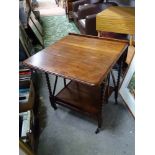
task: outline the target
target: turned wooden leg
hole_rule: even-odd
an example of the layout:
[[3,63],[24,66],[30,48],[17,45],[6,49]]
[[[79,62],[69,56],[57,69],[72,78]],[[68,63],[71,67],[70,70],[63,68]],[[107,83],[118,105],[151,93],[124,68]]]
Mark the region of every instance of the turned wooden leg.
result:
[[95,132],[97,135],[100,131],[102,126],[102,115],[98,116],[98,126]]
[[49,78],[48,73],[45,73],[46,80],[49,92],[49,98],[51,105],[54,109],[55,111],[57,108],[57,107],[55,103],[53,94],[52,93],[50,82]]
[[107,77],[107,81],[108,81],[106,90],[106,94],[105,103],[108,104],[109,98],[110,88],[109,90],[110,86],[110,73]]
[[106,94],[105,96],[107,85],[107,78],[105,81],[101,83],[100,88],[100,99],[99,108],[99,112],[97,116],[98,122],[98,126],[95,132],[96,134],[100,132],[102,125],[102,109],[103,103],[105,100],[105,98]]
[[120,80],[122,69],[123,64],[124,54],[123,54],[120,59],[119,61],[118,72],[117,81],[115,89],[115,104],[118,104],[118,100],[117,102],[119,89],[120,84]]
[[55,79],[54,87],[52,96],[54,97],[56,89],[57,84],[58,76],[56,76]]
[[95,132],[96,134],[100,132],[102,125],[102,111],[103,103],[107,101],[108,100],[107,97],[109,96],[106,95],[106,91],[108,88],[109,87],[110,73],[109,73],[104,81],[101,83],[100,88],[100,97],[99,112],[97,117],[98,119],[98,126]]
[[105,89],[105,85],[103,82],[100,86],[100,98],[99,111],[97,118],[98,120],[98,126],[95,132],[96,134],[100,132],[102,125],[102,106],[104,98],[104,94],[103,96]]
[[62,79],[64,80],[64,86],[65,88],[67,84],[66,83],[66,78]]

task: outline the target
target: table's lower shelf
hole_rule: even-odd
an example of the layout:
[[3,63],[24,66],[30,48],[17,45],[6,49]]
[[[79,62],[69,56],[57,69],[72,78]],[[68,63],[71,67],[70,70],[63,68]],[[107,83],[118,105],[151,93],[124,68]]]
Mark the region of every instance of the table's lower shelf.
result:
[[[93,87],[78,83],[78,82],[71,81],[68,85],[64,88],[55,96],[56,102],[58,104],[65,106],[74,110],[82,112],[93,116],[97,117],[98,114],[100,110],[101,104],[100,88],[98,87]],[[111,88],[110,91],[108,92],[111,92]]]

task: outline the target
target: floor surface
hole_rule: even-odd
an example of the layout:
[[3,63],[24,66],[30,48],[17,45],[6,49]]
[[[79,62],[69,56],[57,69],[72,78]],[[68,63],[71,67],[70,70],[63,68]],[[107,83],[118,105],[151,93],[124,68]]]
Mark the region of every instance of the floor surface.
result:
[[[119,96],[119,104],[115,106],[113,96],[110,98],[109,103],[103,106],[103,124],[101,132],[98,134],[94,133],[97,127],[97,122],[83,115],[81,115],[65,108],[58,106],[58,110],[54,111],[50,104],[48,97],[48,91],[46,83],[44,74],[40,74],[40,83],[39,81],[40,87],[40,124],[41,130],[39,139],[38,150],[38,155],[134,155],[135,137],[135,130],[134,125],[135,123],[133,118],[123,103],[122,99]],[[58,82],[57,93],[63,86],[63,82],[61,78],[59,78]],[[55,77],[50,75],[51,85],[53,85]]]

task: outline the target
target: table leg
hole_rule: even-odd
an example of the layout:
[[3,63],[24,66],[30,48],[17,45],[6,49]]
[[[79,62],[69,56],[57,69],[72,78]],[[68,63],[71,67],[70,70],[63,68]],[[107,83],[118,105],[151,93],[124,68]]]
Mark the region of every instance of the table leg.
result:
[[105,103],[108,104],[109,97],[109,93],[110,89],[109,90],[110,86],[110,72],[109,75],[107,77],[107,83],[108,81],[107,86],[107,91],[106,89],[107,94],[105,95],[107,95],[105,99]]
[[118,68],[118,72],[117,81],[115,89],[115,104],[118,104],[117,98],[118,100],[118,94],[119,90],[120,80],[122,69],[123,64],[124,54],[123,54],[120,59]]
[[51,105],[54,109],[55,111],[57,108],[57,107],[55,103],[53,94],[52,93],[50,82],[49,78],[48,73],[45,73],[46,79],[47,84],[49,92],[49,98]]
[[96,134],[100,132],[102,125],[102,111],[103,97],[104,89],[104,85],[103,82],[100,86],[100,93],[101,97],[100,95],[101,99],[99,107],[99,112],[97,118],[98,116],[98,126],[95,132]]
[[101,100],[100,98],[99,112],[97,118],[98,116],[98,126],[95,132],[96,134],[100,132],[102,125],[102,111],[103,101],[104,103],[107,99],[106,98],[106,90],[108,86],[108,84],[109,74],[103,83],[101,83],[100,88],[100,94]]
[[111,73],[111,75],[114,87],[115,89],[116,87],[116,83],[114,75],[112,69],[110,73]]
[[56,89],[58,77],[57,75],[55,78],[55,80],[53,92],[52,96],[53,94],[53,98],[54,97]]
[[66,78],[62,79],[64,80],[64,87],[66,87]]

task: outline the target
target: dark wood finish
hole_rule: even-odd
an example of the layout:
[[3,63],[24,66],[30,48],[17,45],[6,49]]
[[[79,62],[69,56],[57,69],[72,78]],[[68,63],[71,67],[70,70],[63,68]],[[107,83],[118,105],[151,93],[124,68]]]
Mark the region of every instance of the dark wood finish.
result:
[[64,86],[66,86],[66,79],[64,77],[63,81],[64,79]]
[[106,87],[103,83],[100,85],[100,100],[99,104],[100,102],[99,106],[98,110],[99,109],[98,115],[97,113],[98,121],[98,126],[95,132],[96,134],[100,132],[102,124],[102,110],[103,102],[105,95],[104,97],[105,93]]
[[115,87],[115,102],[117,105],[118,102],[117,101],[119,88],[120,86],[120,79],[122,71],[123,60],[125,55],[124,54],[126,53],[122,54],[122,56],[120,57],[123,57],[119,60],[118,64],[119,66],[118,70],[117,83]]
[[82,36],[68,35],[49,47],[39,52],[33,56],[24,61],[24,65],[25,64],[31,67],[32,67],[60,76],[86,84],[93,86],[96,85],[100,85],[100,84],[117,61],[127,47],[127,43],[116,41],[118,40],[114,41],[103,39],[99,39]]
[[57,84],[58,76],[56,76],[55,79],[54,87],[53,92],[53,97],[55,94]]
[[[91,116],[98,120],[98,127],[96,133],[100,131],[102,123],[102,109],[103,103],[107,102],[109,97],[114,89],[109,86],[109,78],[110,72],[113,67],[122,55],[128,44],[126,41],[120,41],[115,39],[99,38],[88,36],[71,34],[58,41],[52,45],[36,54],[24,61],[24,65],[25,64],[33,68],[39,69],[45,72],[50,96],[51,105],[56,109],[56,104],[59,104]],[[64,87],[55,97],[54,94],[56,87],[57,77],[54,86],[54,91],[52,95],[52,93],[48,76],[48,73],[51,73],[57,76],[60,76],[72,80],[69,84],[64,83]],[[117,90],[119,85],[120,75],[121,70],[118,75],[117,84],[115,87],[115,97],[117,97],[118,92]]]
[[[98,108],[100,101],[100,88],[98,87],[93,87],[86,85],[73,81],[72,81],[64,87],[55,97],[55,100],[57,104],[64,105],[64,106],[72,108],[77,111],[80,111],[89,115],[89,114],[93,114],[93,116],[99,112],[99,108]],[[109,89],[106,89],[106,93],[105,94],[107,99],[111,95],[114,89],[113,87],[109,87]],[[95,116],[97,119],[96,115]]]
[[45,74],[47,85],[49,92],[49,99],[52,107],[56,110],[57,108],[54,100],[54,96],[53,96],[51,87],[48,73],[45,73]]
[[89,114],[96,115],[98,113],[99,109],[98,107],[100,102],[100,94],[99,87],[93,87],[76,82],[72,81],[69,84],[57,94],[55,98],[57,103],[59,104],[63,104],[58,102],[57,101],[63,102],[64,105],[66,102],[66,106],[70,105],[70,107],[75,107],[73,108]]

